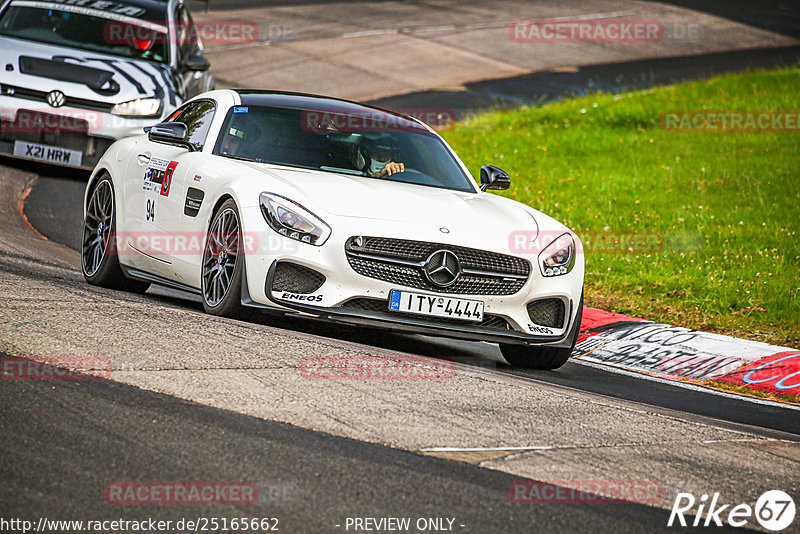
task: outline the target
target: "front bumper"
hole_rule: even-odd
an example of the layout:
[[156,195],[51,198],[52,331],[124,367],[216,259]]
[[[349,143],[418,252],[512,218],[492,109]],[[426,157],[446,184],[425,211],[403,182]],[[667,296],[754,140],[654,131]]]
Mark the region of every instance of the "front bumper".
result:
[[[554,336],[537,336],[513,330],[508,322],[506,328],[498,328],[467,323],[449,323],[437,318],[417,318],[395,312],[385,311],[358,310],[343,306],[329,308],[298,302],[283,300],[275,296],[275,292],[268,292],[270,302],[280,308],[286,308],[309,315],[337,322],[394,330],[400,333],[412,333],[453,338],[462,340],[504,343],[539,345],[558,348],[572,348],[572,340],[579,325],[570,323],[572,327],[564,330],[569,333],[554,343]],[[264,286],[271,288],[277,260],[269,269]],[[574,321],[576,304],[570,300],[568,315]]]
[[[506,343],[541,345],[552,347],[570,347],[583,285],[583,258],[580,258],[572,272],[564,276],[545,278],[540,275],[533,258],[529,258],[533,267],[529,277],[521,289],[510,295],[495,295],[434,292],[392,281],[385,281],[358,274],[349,263],[345,251],[345,243],[350,236],[345,232],[335,233],[321,248],[301,243],[273,234],[262,234],[257,253],[246,255],[247,294],[243,300],[243,304],[308,315],[335,321],[462,339]],[[484,320],[480,323],[428,316],[410,315],[389,310],[388,300],[392,290],[400,290],[440,297],[480,300],[484,302]],[[278,263],[284,261],[312,269],[324,276],[324,282],[310,293],[288,295],[286,290],[272,291]],[[562,327],[542,328],[532,322],[526,305],[543,299],[557,299],[564,303],[565,316]],[[420,240],[439,243],[438,228],[426,236],[421,228],[405,231],[390,223],[370,222],[370,234],[399,239],[409,239],[409,234]],[[253,220],[248,215],[260,218],[261,214],[254,209],[252,214],[245,213],[243,218]]]

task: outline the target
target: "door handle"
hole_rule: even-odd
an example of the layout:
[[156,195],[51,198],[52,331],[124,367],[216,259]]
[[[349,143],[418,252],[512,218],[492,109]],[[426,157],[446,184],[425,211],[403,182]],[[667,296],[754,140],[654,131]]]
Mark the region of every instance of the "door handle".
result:
[[152,157],[148,154],[138,154],[137,158],[140,165],[145,165],[149,163]]

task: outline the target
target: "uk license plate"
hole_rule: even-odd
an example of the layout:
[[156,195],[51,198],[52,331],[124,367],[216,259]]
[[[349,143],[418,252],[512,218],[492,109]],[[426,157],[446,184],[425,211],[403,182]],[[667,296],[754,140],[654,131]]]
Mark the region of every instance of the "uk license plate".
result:
[[14,148],[14,156],[43,161],[72,166],[81,166],[82,156],[82,152],[64,148],[21,141],[15,141]]
[[483,321],[484,305],[482,301],[439,296],[404,291],[392,290],[390,294],[389,305],[389,311],[401,312],[427,316],[442,317],[474,322]]

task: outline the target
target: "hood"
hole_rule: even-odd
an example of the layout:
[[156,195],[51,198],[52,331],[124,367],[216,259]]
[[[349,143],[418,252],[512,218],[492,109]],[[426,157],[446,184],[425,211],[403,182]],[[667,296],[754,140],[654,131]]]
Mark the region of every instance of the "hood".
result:
[[517,202],[492,194],[468,193],[444,189],[394,182],[385,179],[364,177],[309,170],[297,170],[256,163],[243,163],[281,182],[280,190],[270,191],[287,197],[307,207],[325,220],[326,214],[396,222],[402,225],[422,225],[438,229],[444,226],[458,236],[483,234],[506,236],[516,231],[535,231],[538,227],[534,217],[535,211]]
[[46,92],[59,89],[68,97],[110,104],[115,104],[146,97],[155,97],[163,99],[165,111],[174,107],[180,103],[168,65],[141,60],[132,60],[108,55],[5,37],[0,37],[0,65],[12,65],[14,70],[3,70],[2,83],[24,89]]

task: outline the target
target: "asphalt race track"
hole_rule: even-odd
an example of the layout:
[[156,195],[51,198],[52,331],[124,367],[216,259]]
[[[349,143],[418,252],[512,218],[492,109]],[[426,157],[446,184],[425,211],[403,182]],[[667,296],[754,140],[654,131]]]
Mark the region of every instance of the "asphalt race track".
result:
[[[111,375],[103,379],[0,381],[0,518],[101,520],[116,519],[278,518],[280,532],[348,532],[347,518],[398,517],[453,520],[451,531],[477,533],[568,532],[626,533],[676,531],[666,525],[677,493],[720,494],[723,503],[753,503],[763,492],[776,489],[800,495],[800,408],[678,385],[575,360],[552,372],[517,370],[505,364],[496,345],[399,334],[255,313],[244,322],[205,315],[198,297],[154,287],[141,296],[86,285],[80,270],[81,208],[87,174],[0,158],[0,358],[101,357],[111,362]],[[769,1],[767,11],[747,9],[733,16],[723,2],[702,2],[703,17],[724,17],[727,23],[753,26],[753,39],[774,39],[774,47],[732,51],[716,45],[695,56],[620,59],[612,47],[594,53],[605,60],[577,69],[561,71],[497,67],[502,76],[415,91],[416,78],[395,95],[388,82],[374,91],[371,102],[389,107],[448,107],[464,114],[489,107],[546,101],[597,89],[613,91],[760,67],[795,64],[800,57],[798,16],[787,17],[782,3]],[[426,24],[485,17],[483,3],[471,0],[446,13],[438,3],[378,2],[379,8],[346,18],[337,2],[289,0],[264,9],[281,21],[307,20],[308,30],[324,27],[326,40],[362,27],[407,24],[386,17],[407,9],[432,10],[448,20],[425,20]],[[305,357],[445,358],[457,362],[450,380],[310,381],[300,373]],[[259,489],[256,502],[231,505],[121,505],[109,501],[108,486],[127,481],[199,481],[252,484]],[[559,486],[559,481],[645,481],[662,488],[657,500],[645,503],[580,502],[580,506],[512,502],[512,488],[518,482]],[[261,46],[252,56],[333,46],[304,34],[284,46]],[[221,48],[209,56],[230,80],[249,67],[244,53],[239,65],[227,59],[237,52]],[[258,17],[261,1],[211,0],[212,9],[253,8],[235,15]],[[683,3],[637,2],[637,13],[651,4],[673,16]],[[584,11],[605,13],[613,7],[601,0],[591,0]],[[464,48],[457,38],[445,35],[426,42]],[[398,34],[420,46],[426,38],[402,27]],[[488,55],[471,39],[473,57]],[[568,2],[574,12],[584,9],[580,2]],[[330,58],[314,56],[315,68]],[[457,28],[467,33],[498,30]]]

